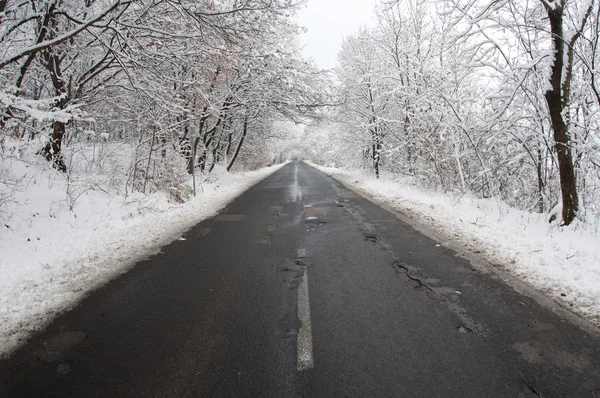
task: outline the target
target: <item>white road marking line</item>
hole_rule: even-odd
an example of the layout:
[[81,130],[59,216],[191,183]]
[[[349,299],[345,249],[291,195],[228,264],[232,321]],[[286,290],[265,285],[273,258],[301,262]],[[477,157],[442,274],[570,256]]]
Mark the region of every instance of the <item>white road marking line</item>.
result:
[[298,258],[305,258],[306,256],[306,249],[298,249]]
[[313,368],[313,350],[311,324],[308,282],[307,274],[308,270],[305,266],[301,282],[298,291],[298,315],[301,325],[297,337],[297,371],[305,371]]
[[302,200],[302,190],[300,185],[298,181],[298,175],[297,164],[294,169],[294,180],[292,185],[290,185],[290,192],[291,200],[294,202],[301,202]]

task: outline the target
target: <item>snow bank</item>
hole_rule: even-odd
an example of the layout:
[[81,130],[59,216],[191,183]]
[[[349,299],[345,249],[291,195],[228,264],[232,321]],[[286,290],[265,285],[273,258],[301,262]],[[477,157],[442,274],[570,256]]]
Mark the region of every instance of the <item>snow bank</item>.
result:
[[579,223],[568,227],[562,227],[548,223],[548,215],[524,212],[510,207],[494,199],[480,199],[468,196],[462,197],[458,203],[450,196],[418,188],[401,178],[385,174],[379,180],[364,171],[349,171],[310,164],[316,168],[355,188],[366,192],[376,199],[385,203],[414,221],[444,236],[469,250],[482,256],[491,263],[509,272],[570,310],[579,314],[600,327],[600,238],[592,226]]
[[231,174],[217,167],[209,178],[198,181],[198,196],[183,204],[173,203],[165,194],[131,195],[126,199],[109,191],[110,181],[101,181],[95,184],[75,185],[79,191],[67,194],[67,181],[63,174],[48,168],[48,163],[39,156],[13,156],[2,159],[4,172],[10,171],[17,182],[9,200],[2,206],[0,237],[0,356],[8,353],[22,342],[34,331],[42,327],[57,314],[72,306],[88,292],[127,270],[137,261],[155,252],[201,220],[210,217],[241,193],[282,166],[278,165],[251,172]]

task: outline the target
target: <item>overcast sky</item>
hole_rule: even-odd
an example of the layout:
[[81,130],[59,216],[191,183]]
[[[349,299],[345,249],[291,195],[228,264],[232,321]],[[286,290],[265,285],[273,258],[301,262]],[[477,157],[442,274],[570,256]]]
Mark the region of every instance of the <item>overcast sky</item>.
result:
[[299,14],[299,23],[309,30],[300,38],[301,44],[305,46],[304,51],[305,55],[314,59],[319,67],[325,69],[334,67],[337,63],[337,56],[343,37],[352,33],[364,25],[368,25],[376,0],[308,0],[307,5]]

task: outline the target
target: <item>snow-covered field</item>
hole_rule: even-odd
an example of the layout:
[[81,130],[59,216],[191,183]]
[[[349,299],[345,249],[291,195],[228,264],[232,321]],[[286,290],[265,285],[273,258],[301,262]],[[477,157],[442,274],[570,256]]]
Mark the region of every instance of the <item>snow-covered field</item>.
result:
[[31,153],[18,154],[14,150],[11,156],[3,157],[0,176],[4,182],[0,237],[0,356],[12,350],[31,333],[44,325],[57,314],[75,304],[88,292],[127,270],[137,261],[155,252],[201,220],[211,216],[245,190],[281,167],[280,165],[249,172],[231,174],[217,167],[209,177],[198,180],[198,196],[182,204],[178,204],[162,192],[149,195],[131,194],[126,198],[118,193],[111,178],[120,173],[118,159],[127,159],[115,149],[113,157],[105,153],[104,169],[114,172],[97,175],[81,172],[71,176],[70,182],[65,175],[50,168],[45,160]]
[[440,193],[417,188],[407,180],[385,174],[378,180],[371,174],[358,170],[350,171],[310,164],[316,168],[386,204],[416,223],[425,227],[481,256],[494,265],[502,268],[572,311],[600,326],[600,237],[594,225],[576,224],[566,228],[548,223],[548,215],[531,213],[514,209],[494,199],[480,199],[464,195],[458,202],[453,197]]

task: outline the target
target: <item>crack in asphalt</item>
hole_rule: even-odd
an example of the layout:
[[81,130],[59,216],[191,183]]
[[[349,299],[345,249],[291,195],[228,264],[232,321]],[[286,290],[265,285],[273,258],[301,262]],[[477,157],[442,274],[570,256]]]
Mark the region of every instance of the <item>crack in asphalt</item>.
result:
[[525,381],[523,381],[523,383],[527,392],[537,397],[543,398],[543,396],[540,392],[527,382]]
[[415,277],[410,274],[409,266],[402,263],[398,260],[397,259],[393,262],[392,266],[403,271],[404,271],[405,275],[412,281],[417,283],[417,288],[419,288],[423,287],[431,291],[433,290],[419,278]]
[[486,328],[480,323],[476,322],[467,315],[467,311],[456,303],[450,298],[444,296],[435,291],[435,288],[426,283],[419,277],[412,275],[413,267],[407,264],[403,263],[397,259],[392,262],[393,267],[404,275],[411,281],[416,283],[415,289],[425,290],[425,295],[431,300],[447,306],[447,308],[457,316],[460,323],[456,329],[461,333],[465,334],[474,333],[476,332],[482,335],[487,335]]
[[[357,205],[349,201],[345,201],[344,209],[359,223],[362,228],[358,228],[363,235],[365,240],[374,244],[389,252],[393,257],[392,266],[399,272],[405,275],[408,279],[416,284],[415,289],[424,291],[427,298],[435,302],[445,305],[458,319],[458,324],[454,328],[460,333],[468,334],[476,332],[484,337],[488,334],[488,330],[486,326],[480,322],[477,322],[467,315],[467,311],[457,304],[458,297],[447,297],[439,293],[441,287],[433,287],[420,278],[412,274],[415,270],[415,268],[400,261],[393,249],[390,245],[386,243],[377,235],[375,226],[370,222],[362,209]],[[454,291],[454,289],[449,290]]]
[[430,286],[419,278],[414,276],[410,274],[410,266],[406,265],[398,260],[395,260],[392,265],[397,269],[399,269],[404,272],[404,273],[408,279],[416,283],[415,289],[422,289],[426,290],[426,296],[432,300],[438,302],[446,302],[448,299],[438,293]]

